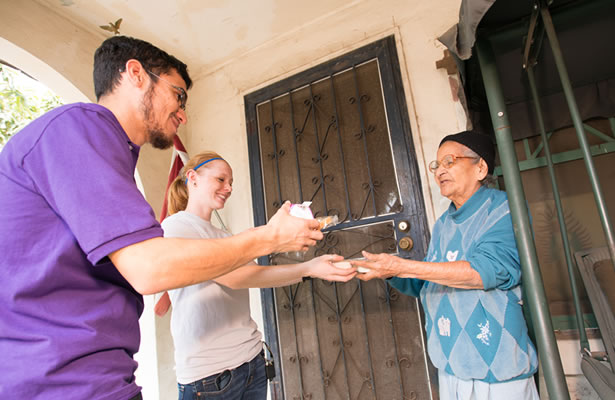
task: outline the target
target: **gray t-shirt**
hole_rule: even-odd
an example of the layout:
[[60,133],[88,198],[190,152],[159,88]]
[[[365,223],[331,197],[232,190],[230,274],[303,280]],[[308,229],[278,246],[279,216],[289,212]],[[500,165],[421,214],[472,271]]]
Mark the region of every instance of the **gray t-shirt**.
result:
[[[262,337],[250,315],[249,289],[232,290],[211,280],[207,282],[169,291],[172,305],[171,330],[175,346],[176,375],[179,383],[187,384],[228,369],[232,369],[254,358],[262,349],[261,341]],[[222,238],[229,235],[201,218],[184,210],[165,219],[162,224],[165,237],[200,238]]]

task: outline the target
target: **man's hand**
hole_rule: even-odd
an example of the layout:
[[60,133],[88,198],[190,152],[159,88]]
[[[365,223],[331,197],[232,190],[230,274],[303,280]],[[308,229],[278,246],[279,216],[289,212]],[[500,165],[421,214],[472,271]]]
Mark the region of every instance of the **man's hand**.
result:
[[318,240],[322,239],[323,235],[319,228],[319,221],[312,219],[305,219],[294,217],[289,214],[290,210],[290,202],[286,201],[283,205],[270,220],[265,226],[272,231],[275,249],[274,252],[279,253],[293,251],[307,251],[309,247],[314,246]]
[[351,260],[351,265],[358,267],[363,267],[369,269],[369,272],[358,274],[357,278],[366,281],[376,278],[384,279],[396,276],[399,272],[399,261],[402,261],[398,257],[384,253],[378,254],[374,254],[363,251],[362,253],[365,258],[364,260]]
[[336,265],[337,262],[343,261],[343,257],[338,255],[325,255],[318,257],[304,263],[307,268],[307,272],[310,277],[316,278],[328,281],[333,281],[346,282],[354,278],[357,274],[356,268],[353,267],[348,263]]

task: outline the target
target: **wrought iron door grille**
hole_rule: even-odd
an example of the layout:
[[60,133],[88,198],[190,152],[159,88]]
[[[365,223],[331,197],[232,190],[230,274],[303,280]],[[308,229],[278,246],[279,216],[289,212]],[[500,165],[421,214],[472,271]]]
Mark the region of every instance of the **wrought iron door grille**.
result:
[[377,60],[372,60],[257,105],[257,110],[266,211],[267,218],[271,217],[285,200],[296,202],[311,201],[315,216],[337,215],[343,223],[400,212],[402,208],[391,150],[388,127],[379,77]]
[[[394,39],[389,37],[246,96],[246,110],[256,224],[266,223],[286,200],[296,203],[311,200],[314,216],[337,215],[341,223],[325,230],[325,238],[307,253],[276,254],[258,261],[262,264],[287,264],[305,261],[323,254],[339,254],[348,259],[362,257],[361,251],[397,254],[404,257],[423,258],[428,238],[420,181],[411,140],[395,52]],[[278,375],[271,385],[271,399],[310,400],[404,400],[433,398],[431,384],[435,371],[426,357],[419,304],[416,299],[401,295],[384,281],[333,283],[317,280],[309,280],[287,287],[263,290],[265,333],[276,357]],[[415,246],[401,247],[402,240]]]
[[316,280],[276,289],[275,294],[278,311],[278,333],[280,338],[281,362],[285,385],[285,398],[294,400],[315,399],[425,399],[429,397],[426,363],[423,352],[413,350],[422,347],[421,323],[416,299],[401,295],[383,281],[364,282],[357,280],[342,284]]

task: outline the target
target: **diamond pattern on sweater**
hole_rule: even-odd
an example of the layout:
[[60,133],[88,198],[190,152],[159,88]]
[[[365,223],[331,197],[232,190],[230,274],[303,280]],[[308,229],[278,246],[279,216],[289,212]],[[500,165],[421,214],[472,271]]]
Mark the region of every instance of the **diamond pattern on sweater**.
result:
[[433,321],[429,312],[424,312],[425,318],[425,328],[427,335],[428,337],[433,327]]
[[441,231],[441,235],[444,238],[440,242],[439,252],[442,258],[443,259],[438,261],[445,261],[445,257],[448,249],[447,246],[454,238],[458,240],[462,237],[460,232],[456,229],[455,225],[451,223],[448,229]]
[[[503,330],[502,333],[500,346],[505,349],[511,349],[507,352],[503,351],[497,353],[491,364],[490,368],[493,374],[498,381],[504,381],[516,377],[520,371],[523,373],[530,373],[529,366],[536,364],[530,363],[529,357],[517,344],[517,342],[507,330]],[[510,351],[514,351],[516,353],[511,353]]]
[[[460,241],[464,253],[467,253],[471,246],[475,244],[476,232],[482,230],[488,217],[488,216],[485,212],[484,214],[479,211],[474,215],[466,221],[466,223],[457,225],[458,229],[460,229],[462,235]],[[488,204],[483,204],[480,209],[486,209],[488,206]]]
[[421,291],[420,297],[422,302],[425,309],[425,313],[429,315],[435,324],[436,315],[442,299],[447,293],[447,288],[432,282],[426,282]]
[[505,322],[506,311],[507,305],[507,294],[505,291],[495,290],[490,292],[490,294],[486,296],[481,296],[480,301],[485,310],[491,314],[499,324],[503,326]]
[[448,296],[443,296],[440,301],[440,303],[436,313],[433,317],[433,330],[438,334],[443,353],[449,358],[450,353],[462,329],[455,315],[455,311],[450,302]]
[[474,311],[466,324],[465,329],[469,336],[473,345],[487,365],[490,365],[494,358],[499,346],[501,337],[502,327],[498,321],[486,310],[481,307],[476,307]]
[[448,297],[450,302],[452,306],[456,311],[456,316],[458,321],[461,326],[466,326],[468,320],[474,311],[477,306],[479,299],[475,291],[458,291],[453,295]]
[[429,331],[427,340],[428,350],[429,357],[436,368],[444,368],[448,361],[447,357],[443,353],[438,336],[437,328]]
[[449,358],[449,363],[455,372],[455,375],[461,379],[471,379],[474,377],[484,377],[487,373],[489,369],[489,365],[483,359],[483,358],[475,346],[472,336],[467,331],[462,331],[455,343]]

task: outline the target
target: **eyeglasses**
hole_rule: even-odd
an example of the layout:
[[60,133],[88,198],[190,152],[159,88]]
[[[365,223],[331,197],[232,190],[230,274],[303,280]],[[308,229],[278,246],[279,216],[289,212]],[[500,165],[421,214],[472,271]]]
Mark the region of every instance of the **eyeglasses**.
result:
[[177,90],[177,100],[181,109],[185,111],[187,99],[187,95],[186,91],[182,88],[178,86],[172,84],[158,75],[148,70],[146,70],[149,74],[154,76],[166,83],[176,90]]
[[434,174],[440,165],[447,169],[451,168],[455,164],[458,159],[477,159],[480,157],[457,156],[451,154],[447,154],[439,161],[435,160],[430,162],[428,168]]

